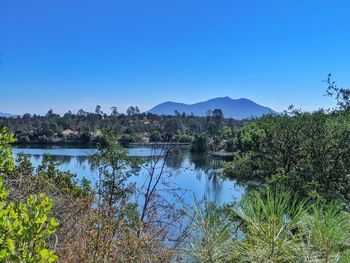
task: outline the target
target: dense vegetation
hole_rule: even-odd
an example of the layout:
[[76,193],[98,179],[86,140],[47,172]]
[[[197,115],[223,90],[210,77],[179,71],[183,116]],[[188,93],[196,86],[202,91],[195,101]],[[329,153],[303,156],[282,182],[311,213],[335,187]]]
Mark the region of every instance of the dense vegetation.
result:
[[349,175],[350,161],[350,112],[346,111],[334,112],[329,114],[322,111],[311,113],[304,113],[296,111],[278,116],[268,116],[243,126],[238,133],[236,140],[236,150],[234,161],[226,166],[226,173],[241,181],[257,180],[268,185],[284,185],[291,191],[302,197],[331,201],[337,199],[349,203],[350,199],[350,179]]
[[100,106],[97,106],[95,113],[89,113],[81,110],[74,114],[69,112],[61,116],[50,111],[44,116],[25,114],[21,116],[10,118],[0,118],[0,126],[8,127],[10,131],[14,134],[18,144],[90,144],[94,145],[103,142],[102,129],[113,125],[118,131],[120,144],[137,143],[162,142],[185,143],[191,143],[197,134],[202,133],[206,135],[209,139],[203,148],[213,150],[226,149],[228,143],[228,150],[230,150],[230,142],[228,139],[232,137],[237,129],[241,125],[241,121],[224,118],[221,110],[214,110],[205,117],[200,117],[177,113],[173,116],[160,116],[148,113],[140,113],[137,107],[130,107],[126,114],[119,114],[114,107],[110,115],[103,113]]

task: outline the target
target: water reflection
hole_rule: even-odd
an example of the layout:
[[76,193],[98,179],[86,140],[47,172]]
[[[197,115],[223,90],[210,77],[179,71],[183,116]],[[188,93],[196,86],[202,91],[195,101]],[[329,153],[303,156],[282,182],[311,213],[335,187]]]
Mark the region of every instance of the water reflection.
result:
[[[236,185],[234,181],[224,180],[221,175],[222,166],[221,161],[213,159],[207,155],[191,154],[188,149],[180,148],[173,148],[165,162],[165,170],[167,174],[172,175],[173,183],[180,186],[189,191],[188,198],[195,196],[200,199],[205,197],[210,200],[220,202],[228,202],[238,198],[243,194],[245,188]],[[59,164],[59,168],[77,174],[77,178],[82,178],[84,177],[93,182],[97,179],[97,169],[91,165],[89,158],[90,155],[97,151],[94,149],[78,149],[66,148],[44,149],[18,148],[14,150],[15,154],[22,152],[27,155],[35,167],[39,165],[45,153],[50,154],[52,159]],[[146,164],[150,162],[165,152],[160,148],[141,147],[139,148],[128,148],[129,155],[134,157]],[[133,179],[140,187],[143,183],[148,171],[141,169],[140,174],[137,178]]]

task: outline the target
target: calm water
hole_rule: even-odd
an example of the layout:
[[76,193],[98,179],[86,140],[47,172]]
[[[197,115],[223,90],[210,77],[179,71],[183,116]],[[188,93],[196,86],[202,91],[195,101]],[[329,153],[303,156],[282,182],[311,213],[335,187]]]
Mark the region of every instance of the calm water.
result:
[[[173,186],[180,187],[187,190],[185,198],[189,200],[194,196],[198,199],[206,198],[220,203],[229,202],[235,199],[239,199],[244,192],[244,188],[236,184],[235,181],[224,179],[220,176],[221,170],[221,162],[204,155],[191,154],[188,149],[182,148],[175,148],[165,162],[165,170],[167,180],[170,180]],[[14,154],[23,153],[27,155],[36,168],[41,161],[44,153],[50,154],[55,162],[58,162],[61,170],[65,170],[77,174],[77,178],[85,177],[94,183],[98,177],[97,171],[91,167],[89,160],[89,156],[95,153],[97,149],[61,148],[52,148],[48,149],[36,148],[14,148]],[[163,154],[161,148],[140,147],[138,148],[127,148],[129,155],[142,160],[146,165],[151,163],[155,155]],[[140,172],[139,176],[130,179],[141,187],[144,183],[148,173],[144,166]]]

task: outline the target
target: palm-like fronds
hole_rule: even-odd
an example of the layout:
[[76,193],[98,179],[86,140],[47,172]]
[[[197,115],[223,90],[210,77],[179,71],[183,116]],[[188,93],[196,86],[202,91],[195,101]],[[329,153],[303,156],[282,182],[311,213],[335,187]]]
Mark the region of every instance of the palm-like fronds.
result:
[[350,219],[349,214],[338,209],[336,205],[330,205],[325,207],[319,207],[315,206],[306,218],[306,227],[305,231],[306,237],[306,243],[304,247],[304,256],[306,260],[316,262],[350,262]]
[[222,214],[214,203],[206,202],[201,203],[196,201],[196,203],[192,212],[192,221],[191,225],[192,229],[193,239],[190,246],[188,256],[186,262],[216,263],[227,262],[228,255],[226,252],[228,247],[232,247],[232,236],[229,222],[222,217]]
[[241,262],[295,262],[300,254],[300,241],[303,235],[302,230],[302,220],[305,214],[304,202],[299,202],[288,193],[283,191],[277,191],[273,192],[269,190],[266,193],[254,192],[243,201],[240,208],[236,212],[243,224],[244,232],[241,241],[238,246],[234,247],[233,250],[237,250],[240,256]]
[[193,230],[195,234],[190,251],[192,259],[185,262],[206,262],[210,263],[231,262],[241,262],[292,263],[296,262],[303,263],[333,263],[338,262],[346,263],[350,262],[350,215],[333,204],[328,206],[317,204],[306,206],[306,202],[298,200],[285,190],[269,190],[252,192],[242,200],[240,206],[235,206],[231,211],[230,217],[225,214],[213,204],[209,203],[202,205],[197,204],[194,210]]

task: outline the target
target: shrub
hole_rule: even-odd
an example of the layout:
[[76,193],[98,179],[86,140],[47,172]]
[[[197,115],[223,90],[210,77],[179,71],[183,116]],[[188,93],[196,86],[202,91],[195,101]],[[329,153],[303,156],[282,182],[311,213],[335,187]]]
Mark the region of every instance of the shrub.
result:
[[53,250],[50,250],[48,244],[48,240],[53,233],[55,233],[58,223],[51,215],[50,211],[52,207],[51,199],[41,193],[39,196],[31,195],[24,204],[21,202],[17,204],[6,200],[8,193],[3,187],[0,180],[0,258],[1,262],[18,262],[39,263],[54,262],[58,259]]

